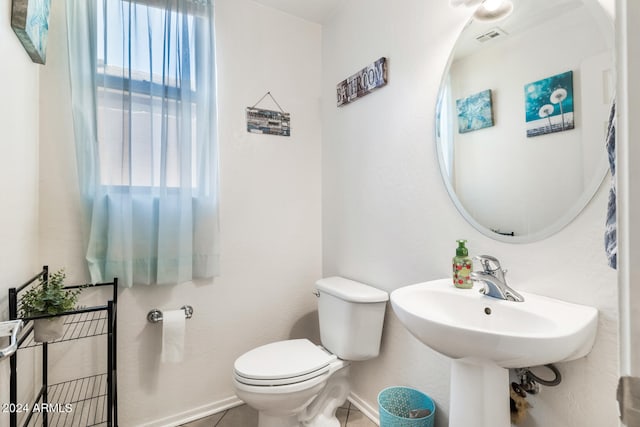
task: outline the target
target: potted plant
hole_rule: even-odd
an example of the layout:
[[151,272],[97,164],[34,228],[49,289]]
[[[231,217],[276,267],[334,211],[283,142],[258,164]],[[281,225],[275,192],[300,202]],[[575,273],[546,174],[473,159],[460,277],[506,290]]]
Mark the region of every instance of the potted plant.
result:
[[[71,289],[64,289],[64,282],[66,275],[63,268],[56,272],[48,276],[48,279],[41,278],[38,284],[24,293],[21,299],[21,316],[24,318],[42,316],[49,316],[58,315],[75,309],[78,296],[83,288]],[[34,340],[38,342],[54,341],[63,335],[64,316],[57,316],[40,319],[34,319]]]

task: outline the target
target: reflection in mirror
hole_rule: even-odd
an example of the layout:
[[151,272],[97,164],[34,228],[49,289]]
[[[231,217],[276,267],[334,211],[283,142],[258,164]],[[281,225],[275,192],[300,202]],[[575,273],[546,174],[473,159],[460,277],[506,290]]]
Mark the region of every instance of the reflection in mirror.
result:
[[[498,240],[513,242],[530,242],[550,236],[573,220],[595,194],[607,171],[605,140],[610,105],[613,97],[613,28],[609,17],[596,0],[513,0],[513,13],[505,20],[494,22],[470,22],[463,31],[455,46],[441,86],[437,110],[436,142],[442,174],[449,193],[463,216],[481,232]],[[526,119],[525,102],[537,111],[540,120]],[[527,129],[532,127],[538,130],[527,135]]]

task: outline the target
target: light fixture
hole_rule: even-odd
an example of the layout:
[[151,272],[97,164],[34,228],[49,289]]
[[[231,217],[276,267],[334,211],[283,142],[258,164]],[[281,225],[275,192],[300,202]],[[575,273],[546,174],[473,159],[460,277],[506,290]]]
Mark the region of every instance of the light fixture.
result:
[[503,0],[485,0],[482,5],[487,11],[495,12],[497,10],[502,6],[503,2]]
[[474,14],[474,18],[479,21],[495,21],[503,19],[510,15],[513,10],[513,3],[509,0],[485,0],[479,5]]

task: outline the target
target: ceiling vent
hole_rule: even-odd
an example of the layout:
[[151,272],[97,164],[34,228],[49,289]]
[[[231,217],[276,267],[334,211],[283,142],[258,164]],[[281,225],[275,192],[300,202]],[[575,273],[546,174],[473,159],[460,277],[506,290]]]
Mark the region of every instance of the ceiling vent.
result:
[[476,40],[480,42],[487,42],[487,41],[495,39],[499,37],[503,37],[507,35],[505,31],[500,28],[496,27],[494,27],[486,32],[477,36],[476,35]]

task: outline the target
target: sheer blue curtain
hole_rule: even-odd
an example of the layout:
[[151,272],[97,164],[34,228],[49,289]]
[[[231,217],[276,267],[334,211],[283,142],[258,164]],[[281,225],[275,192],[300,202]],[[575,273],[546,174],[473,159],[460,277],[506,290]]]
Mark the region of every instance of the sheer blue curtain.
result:
[[214,277],[218,271],[218,168],[216,134],[215,65],[212,0],[67,0],[68,45],[78,174],[83,204],[87,243],[86,257],[93,282],[117,277],[124,286],[136,284],[176,284],[196,278]]

